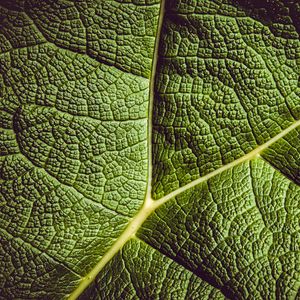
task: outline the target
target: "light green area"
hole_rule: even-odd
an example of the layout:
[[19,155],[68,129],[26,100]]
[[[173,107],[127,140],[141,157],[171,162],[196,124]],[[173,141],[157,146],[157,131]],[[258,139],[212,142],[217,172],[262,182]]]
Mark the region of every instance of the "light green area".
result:
[[183,267],[140,240],[134,238],[127,243],[120,252],[110,261],[99,275],[96,281],[82,295],[79,299],[142,299],[146,300],[151,299],[187,299],[185,300],[200,299],[206,300],[213,299],[224,299],[222,293]]
[[[157,17],[159,9],[158,5],[144,5],[100,2],[73,3],[65,1],[30,1],[25,4],[21,1],[1,1],[0,18],[0,93],[1,99],[0,128],[0,205],[2,266],[0,281],[0,298],[6,299],[25,298],[48,298],[58,299],[72,292],[78,284],[78,280],[87,274],[95,264],[110,248],[142,205],[145,195],[147,176],[147,127],[149,88],[150,81],[137,73],[150,74],[151,62],[149,58],[139,65],[140,71],[133,72],[140,57],[145,54],[131,33],[138,34],[148,52],[153,53]],[[109,26],[109,20],[118,19],[118,39],[105,29],[116,51],[114,60],[98,59],[101,55],[99,43],[103,46],[102,33],[96,28],[101,24]],[[88,40],[78,38],[87,29],[98,33]],[[79,47],[81,41],[87,44],[85,50]],[[80,15],[79,11],[90,16]]]
[[0,0],[0,299],[104,299],[300,299],[300,192],[299,183],[300,151],[299,147],[300,87],[300,8],[298,1],[172,0],[160,3],[155,0],[87,0],[81,1],[53,0]]
[[80,277],[66,266],[63,262],[60,262],[46,253],[40,251],[29,243],[23,241],[22,239],[14,237],[4,230],[0,229],[1,239],[0,255],[1,257],[0,265],[1,271],[0,279],[1,285],[1,299],[62,299],[69,290],[74,288],[79,284]]
[[[300,43],[298,33],[292,25],[288,25],[292,20],[282,6],[278,0],[274,5],[262,2],[259,6],[266,9],[255,9],[255,4],[246,4],[244,0],[238,5],[224,4],[231,1],[201,1],[170,1],[167,5],[161,37],[161,45],[157,73],[156,95],[154,105],[153,128],[153,197],[157,199],[195,179],[213,171],[247,153],[259,145],[263,144],[299,118],[300,108],[299,97],[300,93],[299,80],[300,69],[299,60]],[[280,34],[267,24],[271,22],[270,18],[277,18],[277,29],[281,28]]]
[[298,184],[300,183],[300,146],[299,142],[300,134],[300,128],[294,130],[276,143],[267,149],[262,154],[262,156],[280,171],[293,181]]
[[150,3],[145,3],[137,1],[74,1],[70,2],[64,1],[42,1],[36,0],[30,2],[30,5],[25,5],[28,16],[32,18],[37,27],[47,40],[61,47],[73,50],[81,53],[85,53],[92,57],[131,73],[144,76],[149,78],[153,49],[153,39],[156,33],[156,26],[158,5],[153,5],[159,1],[150,1]]
[[234,167],[183,193],[165,204],[149,217],[138,233],[138,237],[142,239],[166,255],[201,277],[207,278],[223,291],[229,298],[240,299],[295,299],[299,289],[300,283],[299,261],[300,247],[299,220],[300,212],[299,200],[300,196],[300,188],[285,177],[261,159],[257,158]]

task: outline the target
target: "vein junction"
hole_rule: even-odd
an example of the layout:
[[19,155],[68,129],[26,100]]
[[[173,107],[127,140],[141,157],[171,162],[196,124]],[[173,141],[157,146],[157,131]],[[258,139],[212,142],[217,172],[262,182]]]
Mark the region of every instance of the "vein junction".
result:
[[298,120],[264,144],[258,147],[244,156],[210,173],[191,182],[180,188],[157,200],[152,200],[149,188],[143,205],[139,212],[133,217],[124,231],[115,242],[108,252],[104,255],[92,270],[84,277],[82,279],[79,285],[68,298],[70,300],[77,299],[86,288],[93,282],[97,275],[104,267],[131,238],[134,237],[137,232],[149,215],[165,203],[199,184],[237,165],[250,160],[258,156],[270,146],[296,128],[300,125],[300,120]]
[[[3,57],[7,57],[9,63],[13,53],[17,52],[25,58],[26,62],[22,68],[25,70],[31,70],[33,65],[39,66],[37,70],[33,69],[33,73],[44,69],[48,70],[50,66],[65,62],[59,65],[64,65],[63,73],[72,78],[72,69],[68,70],[70,65],[81,70],[82,74],[81,78],[76,78],[76,82],[67,83],[63,88],[59,97],[55,96],[56,88],[60,88],[60,84],[54,87],[53,91],[48,88],[48,86],[44,86],[44,80],[37,80],[36,84],[46,88],[49,93],[49,102],[45,102],[47,105],[47,110],[43,107],[36,107],[37,103],[33,101],[28,104],[21,110],[14,115],[14,120],[21,124],[24,120],[28,120],[26,128],[37,124],[36,120],[41,120],[43,118],[47,120],[49,115],[52,123],[47,127],[52,129],[53,125],[59,125],[64,131],[78,123],[83,130],[88,134],[87,138],[90,142],[89,136],[89,132],[95,132],[99,138],[100,136],[97,131],[98,127],[102,126],[102,131],[105,130],[105,124],[109,123],[113,123],[115,128],[121,122],[127,124],[131,119],[138,120],[144,120],[147,116],[148,120],[148,180],[148,186],[144,203],[140,209],[138,204],[136,208],[137,214],[128,221],[126,213],[125,215],[126,220],[122,223],[127,225],[126,229],[121,233],[115,231],[115,235],[109,237],[116,241],[109,250],[104,254],[98,254],[101,258],[96,265],[87,266],[87,270],[92,268],[87,275],[83,277],[79,285],[69,297],[73,299],[77,298],[93,281],[102,269],[123,246],[126,242],[132,238],[137,232],[149,215],[162,205],[177,196],[192,188],[237,165],[250,160],[257,156],[270,146],[296,128],[300,125],[300,121],[297,121],[268,141],[260,139],[260,145],[254,150],[245,155],[241,153],[239,158],[203,176],[199,175],[197,179],[187,184],[180,182],[181,187],[164,196],[157,200],[153,200],[151,196],[151,187],[155,185],[155,180],[151,181],[154,173],[152,170],[152,121],[154,97],[154,78],[156,74],[156,67],[158,56],[158,46],[164,12],[164,2],[162,0],[157,33],[155,33],[155,25],[151,30],[151,35],[145,25],[145,31],[149,32],[143,37],[135,36],[130,43],[134,50],[134,54],[129,57],[125,57],[131,62],[128,67],[123,67],[122,61],[117,56],[113,60],[109,57],[105,57],[98,46],[98,41],[99,37],[95,34],[89,35],[93,38],[86,42],[86,35],[91,28],[101,28],[101,17],[92,24],[89,28],[85,28],[85,24],[89,23],[90,19],[83,13],[87,10],[81,4],[77,4],[71,8],[75,15],[79,14],[82,18],[78,32],[78,40],[69,42],[68,37],[74,37],[74,31],[77,27],[70,27],[70,35],[66,34],[65,38],[61,39],[55,32],[55,28],[61,28],[61,26],[48,26],[53,20],[52,16],[48,19],[48,12],[52,11],[51,8],[40,10],[40,15],[35,15],[39,10],[27,9],[27,11],[19,15],[20,20],[28,25],[25,30],[27,36],[34,36],[32,40],[26,40],[26,47],[22,47],[17,50],[8,48],[2,53]],[[255,70],[261,79],[269,78],[269,85],[273,88],[265,90],[272,99],[277,99],[282,104],[286,100],[284,91],[289,89],[279,85],[276,79],[283,70],[288,70],[290,73],[292,69],[291,65],[280,67],[276,65],[273,66],[273,60],[267,64],[264,62],[265,56],[276,56],[276,52],[269,52],[269,47],[267,53],[257,51],[256,43],[248,37],[255,33],[260,28],[264,28],[263,32],[267,32],[260,42],[263,43],[263,38],[265,38],[265,43],[269,44],[271,33],[267,31],[267,28],[255,21],[255,22],[248,17],[233,17],[219,15],[205,16],[205,23],[202,19],[202,15],[186,15],[178,12],[178,16],[182,22],[190,22],[191,28],[191,32],[186,30],[179,25],[174,32],[184,38],[186,33],[189,36],[194,29],[199,27],[199,21],[204,27],[206,26],[208,32],[211,32],[211,25],[213,22],[215,29],[215,35],[220,41],[230,37],[226,34],[224,35],[223,29],[230,28],[234,28],[239,34],[239,44],[244,46],[247,51],[247,59],[248,55],[257,57],[255,65]],[[143,78],[141,86],[125,94],[122,100],[126,99],[132,95],[143,95],[144,115],[135,115],[133,110],[128,112],[128,119],[123,120],[124,115],[120,108],[109,111],[112,117],[103,119],[103,115],[99,114],[100,109],[94,107],[101,100],[99,91],[97,89],[95,99],[92,92],[85,87],[86,80],[96,80],[104,77],[107,72],[110,72],[110,78],[115,77],[111,85],[120,84],[127,84],[131,83],[135,86],[137,76]],[[66,178],[65,174],[51,178],[54,186],[53,190],[56,190],[60,183],[66,185],[65,190],[72,195],[72,201],[74,201],[70,204],[87,201],[95,207],[102,208],[102,204],[93,203],[94,198],[89,199],[88,189],[84,185],[83,179],[77,180],[79,173],[74,177],[77,185],[82,189],[75,190],[69,182],[74,174],[72,172]],[[226,75],[217,78],[212,76],[212,81],[217,82],[219,86],[229,91],[233,94],[233,99],[241,97],[241,94],[236,94],[236,91],[243,91],[240,85],[238,89],[235,88],[237,83],[233,80],[232,84],[226,79],[231,78],[229,73],[224,68],[224,72],[219,72]],[[220,58],[220,62],[224,64],[232,64],[232,68],[237,71],[244,70],[242,78],[248,78],[248,64],[250,61],[241,56],[239,59],[227,55],[227,60]],[[48,156],[46,155],[41,159],[37,159],[34,153],[27,152],[23,155],[28,154],[28,162],[32,156],[32,162],[37,162],[33,179],[39,178],[43,178],[43,169],[47,170],[48,167],[55,167],[55,165],[48,164]],[[90,100],[81,105],[81,109],[75,112],[69,107],[68,98],[68,91],[75,83],[75,91],[73,88],[73,94],[81,95],[83,91],[87,96],[72,99],[80,101],[87,99]],[[180,65],[183,58],[182,56],[171,53],[177,46],[177,39],[173,38],[171,42],[168,39],[168,50],[164,58],[174,65]],[[156,34],[155,50],[152,60],[151,57],[152,53],[145,60],[145,55],[140,56],[137,49],[141,48],[148,51],[153,52],[152,47],[148,47],[145,41],[152,40]],[[20,148],[24,149],[33,147],[28,147],[28,131],[24,131],[24,126],[19,126],[19,141],[23,143]],[[205,65],[206,61],[212,65],[208,67],[213,74],[214,69],[213,65],[215,61],[212,56],[209,60],[200,56],[197,58]],[[251,122],[243,114],[243,123],[250,131],[253,139],[253,143],[258,140],[252,133],[251,128]],[[37,130],[30,131],[32,142],[41,138],[41,131]],[[46,149],[53,147],[55,139],[50,139],[45,130]],[[55,19],[59,22],[64,20],[63,10],[54,10],[57,16]],[[51,77],[52,81],[60,83],[61,73],[55,72]],[[24,92],[20,89],[16,93],[9,85],[8,89],[13,95],[16,98]],[[113,5],[108,5],[109,14],[113,17],[117,8]],[[170,98],[178,93],[177,87],[172,87],[168,93]],[[169,12],[169,28],[173,33],[174,24],[170,21],[174,21]],[[120,216],[122,212],[115,210],[108,206],[107,208],[111,210],[110,214]],[[150,93],[149,97],[146,91],[149,85],[150,65],[152,61],[152,66],[150,82]],[[212,125],[204,118],[197,115],[200,120],[205,122],[209,131]],[[268,68],[271,64],[279,73],[274,75]],[[236,113],[242,112],[242,115],[246,110],[241,103]],[[10,24],[11,28],[18,34],[19,30],[18,26],[14,29],[15,24]],[[156,14],[149,13],[149,19],[156,18]],[[22,156],[18,153],[18,161],[25,161]],[[210,51],[214,51],[219,48],[215,47],[213,42]],[[97,214],[94,220],[101,220],[101,214]],[[190,91],[181,94],[184,101],[183,96],[191,95]],[[214,122],[211,112],[208,117],[210,122]],[[104,35],[112,36],[110,31],[104,31]],[[248,149],[254,149],[252,144],[241,150]],[[125,21],[127,16],[132,19],[132,15],[124,13]],[[146,128],[144,123],[135,128]],[[31,78],[43,78],[43,73],[40,75]],[[261,127],[257,129],[258,135],[262,132]],[[146,140],[137,140],[136,144],[144,142]],[[286,103],[286,110],[288,111],[290,103]],[[168,85],[162,81],[163,89]],[[276,37],[274,44],[280,44]],[[52,33],[47,31],[50,28],[54,28]],[[227,41],[226,43],[231,45],[234,41]],[[231,125],[233,129],[236,123],[232,122]],[[245,30],[245,26],[251,28],[251,30]],[[275,125],[282,126],[282,121]],[[42,62],[40,66],[37,64],[38,60]],[[148,116],[147,113],[147,106],[149,100]],[[289,110],[292,117],[293,115],[293,110]],[[229,35],[236,39],[237,35]],[[194,156],[197,160],[198,156],[196,152]],[[196,136],[195,131],[192,131],[192,135]],[[36,132],[39,136],[31,135]],[[187,70],[194,70],[191,66]],[[159,124],[163,126],[168,126],[168,124]],[[70,169],[74,169],[69,162]],[[95,184],[95,187],[99,188],[99,184]],[[241,121],[236,119],[240,126]],[[78,198],[84,197],[81,202]],[[4,67],[4,73],[11,73],[6,71]],[[252,27],[257,30],[252,32]],[[294,58],[290,57],[289,63]],[[102,86],[105,91],[107,86]],[[259,98],[256,93],[254,98]],[[67,125],[62,126],[62,121]],[[190,49],[194,49],[193,43]],[[290,49],[288,53],[294,53]],[[56,99],[52,103],[52,97]],[[139,106],[135,110],[140,111]],[[137,12],[138,16],[143,13]],[[54,47],[63,48],[58,50]],[[9,69],[11,64],[7,63]],[[194,31],[196,38],[197,36],[196,31]],[[90,59],[84,56],[89,55]],[[30,82],[31,77],[27,76]],[[39,95],[42,94],[42,87]],[[126,76],[121,73],[126,72]],[[176,78],[180,78],[179,73]],[[30,84],[26,80],[23,82]],[[34,99],[39,98],[34,95]],[[91,110],[89,106],[95,108]],[[212,111],[214,111],[214,107],[211,107]],[[233,113],[229,109],[228,113]],[[80,135],[84,131],[80,130]],[[71,45],[76,44],[75,48]],[[98,65],[97,61],[102,62]],[[37,56],[37,53],[43,54]],[[109,64],[105,67],[103,64]],[[262,97],[261,101],[266,98]],[[119,101],[118,97],[115,102]],[[73,163],[76,164],[75,158]],[[31,169],[32,165],[28,164]],[[122,113],[122,117],[118,117]],[[14,133],[13,129],[9,129]],[[129,75],[132,73],[136,75]],[[99,126],[99,119],[101,123]],[[64,25],[63,27],[69,27]]]

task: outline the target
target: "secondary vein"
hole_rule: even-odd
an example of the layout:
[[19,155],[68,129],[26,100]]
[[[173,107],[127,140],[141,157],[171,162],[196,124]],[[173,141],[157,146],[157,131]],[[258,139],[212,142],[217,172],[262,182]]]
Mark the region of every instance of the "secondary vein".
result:
[[204,176],[199,178],[180,188],[157,200],[153,200],[150,196],[146,198],[143,205],[138,214],[133,217],[124,231],[109,250],[99,261],[96,265],[82,280],[79,285],[68,298],[70,300],[75,300],[88,286],[95,279],[98,274],[105,266],[117,253],[124,245],[129,240],[133,237],[151,213],[152,213],[162,205],[168,201],[188,190],[205,181],[243,162],[250,160],[255,157],[259,156],[259,154],[280,139],[296,128],[300,125],[300,120],[298,120],[268,141],[242,157]]
[[206,181],[215,176],[239,164],[258,156],[263,151],[280,139],[296,128],[300,125],[300,120],[293,123],[288,127],[265,143],[259,146],[247,154],[203,176],[185,185],[163,197],[157,200],[153,200],[151,196],[152,170],[152,125],[153,105],[155,93],[155,77],[158,55],[159,44],[165,5],[165,0],[162,0],[161,5],[158,24],[157,35],[155,43],[155,47],[151,75],[149,100],[148,121],[148,160],[147,189],[144,204],[137,214],[133,217],[124,231],[115,242],[113,245],[99,261],[95,266],[82,280],[79,285],[69,296],[68,300],[74,300],[93,282],[98,274],[117,253],[124,245],[127,241],[134,237],[136,233],[151,213],[168,201],[201,183]]
[[209,173],[204,176],[197,179],[185,185],[163,197],[156,201],[156,206],[158,207],[169,200],[188,190],[205,181],[241,163],[251,159],[257,156],[271,145],[286,135],[291,131],[296,128],[300,125],[300,120],[298,120],[278,134],[265,143],[259,146],[247,154]]

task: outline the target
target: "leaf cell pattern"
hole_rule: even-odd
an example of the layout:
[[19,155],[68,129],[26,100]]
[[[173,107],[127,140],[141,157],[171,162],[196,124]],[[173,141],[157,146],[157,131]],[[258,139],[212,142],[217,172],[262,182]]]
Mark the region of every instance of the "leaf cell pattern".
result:
[[1,0],[0,5],[0,176],[0,299],[284,299],[300,299],[300,190],[299,185],[300,151],[299,147],[300,103],[300,6],[297,0],[166,0],[111,0],[107,1],[85,0],[76,1],[62,0]]

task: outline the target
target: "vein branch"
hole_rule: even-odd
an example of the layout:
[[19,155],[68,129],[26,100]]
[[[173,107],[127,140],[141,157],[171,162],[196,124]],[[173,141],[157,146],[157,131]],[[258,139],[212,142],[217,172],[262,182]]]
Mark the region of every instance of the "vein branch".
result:
[[217,175],[233,167],[251,159],[257,156],[277,141],[288,134],[288,133],[297,128],[300,124],[300,120],[293,123],[288,127],[272,138],[265,143],[259,146],[250,152],[243,156],[205,175],[189,183],[170,193],[156,201],[155,202],[157,207],[158,207],[166,202],[171,199],[203,182],[204,182]]
[[163,204],[188,190],[233,167],[260,155],[264,150],[296,128],[300,125],[300,120],[293,123],[288,127],[265,143],[259,146],[245,155],[189,183],[161,198],[157,200],[153,200],[151,196],[152,161],[152,125],[153,105],[155,93],[154,89],[156,68],[158,57],[159,41],[164,13],[165,1],[162,0],[157,31],[151,76],[149,100],[148,127],[148,167],[147,190],[145,197],[144,203],[138,213],[133,217],[124,231],[116,240],[112,247],[100,259],[93,269],[82,279],[79,285],[69,296],[68,300],[74,300],[93,282],[98,274],[106,265],[118,252],[125,244],[129,240],[134,237],[136,233],[148,217],[152,213]]
[[147,185],[147,189],[143,205],[139,212],[133,217],[124,231],[119,237],[108,251],[100,259],[93,269],[83,278],[77,288],[69,295],[68,300],[76,300],[83,292],[95,279],[98,274],[126,243],[130,239],[135,236],[136,233],[143,223],[154,210],[154,205],[155,201],[151,197],[152,162],[152,120],[154,96],[154,86],[159,44],[160,36],[165,8],[165,0],[162,0],[160,8],[155,46],[153,54],[149,97],[148,124],[148,162]]

